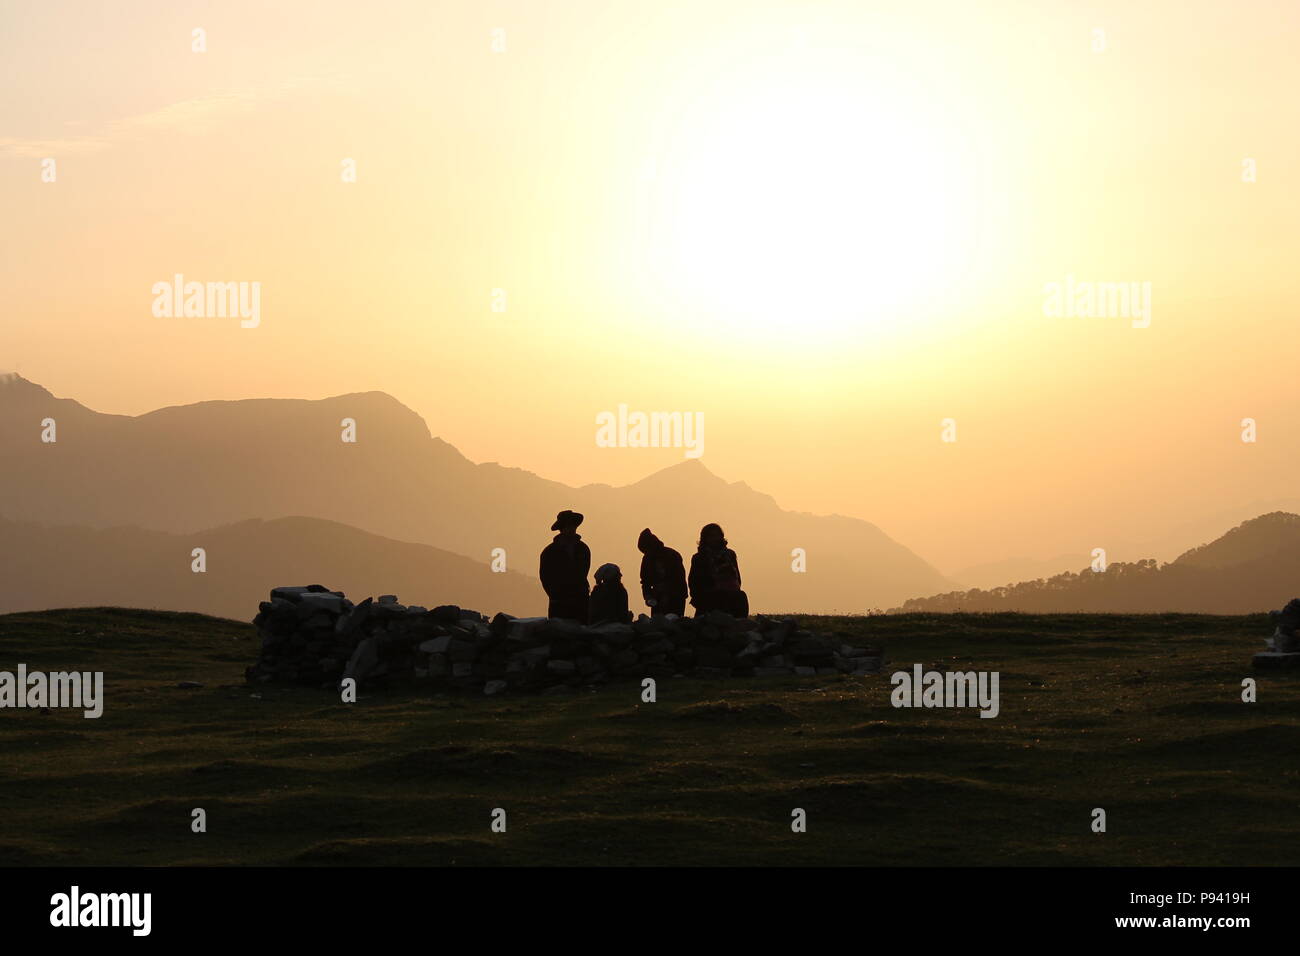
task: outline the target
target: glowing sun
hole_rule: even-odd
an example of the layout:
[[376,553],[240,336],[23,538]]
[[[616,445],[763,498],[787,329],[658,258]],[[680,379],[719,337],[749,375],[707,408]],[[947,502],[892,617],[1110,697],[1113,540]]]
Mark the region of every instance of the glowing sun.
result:
[[657,173],[653,257],[662,288],[681,308],[754,331],[782,329],[820,337],[855,332],[878,333],[908,319],[959,273],[978,226],[977,192],[960,137],[915,95],[903,96],[888,81],[859,69],[852,76],[813,69],[713,91],[685,118]]

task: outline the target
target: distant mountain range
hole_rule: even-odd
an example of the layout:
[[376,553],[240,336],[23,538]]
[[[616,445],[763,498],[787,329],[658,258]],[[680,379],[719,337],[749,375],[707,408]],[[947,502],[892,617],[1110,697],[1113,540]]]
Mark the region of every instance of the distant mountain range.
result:
[[1050,558],[1013,557],[950,570],[945,574],[960,590],[987,589],[1050,577],[1089,567],[1092,547],[1103,545],[1111,561],[1133,561],[1154,559],[1162,563],[1171,562],[1183,553],[1220,534],[1222,530],[1271,512],[1300,512],[1300,496],[1236,504],[1185,517],[1179,525],[1168,529],[1154,537],[1138,539],[1116,537],[1113,533],[1079,546],[1075,551]]
[[[576,489],[520,469],[471,462],[431,432],[421,417],[385,393],[367,391],[314,401],[260,399],[198,403],[132,416],[100,414],[15,375],[0,378],[0,515],[8,520],[0,546],[9,572],[0,584],[0,610],[103,603],[203,610],[249,618],[262,591],[277,584],[320,583],[349,592],[397,593],[403,601],[457,603],[488,612],[534,613],[545,608],[540,586],[530,580],[556,512],[569,507],[587,515],[581,532],[593,551],[593,566],[610,560],[621,565],[634,607],[640,610],[636,537],[647,525],[689,559],[702,524],[720,522],[737,553],[754,611],[862,612],[951,587],[952,582],[874,525],[858,519],[791,512],[741,482],[727,483],[693,459],[621,488],[594,483]],[[193,547],[209,547],[209,576],[191,574],[188,555]],[[487,564],[499,547],[512,574],[492,573]],[[342,442],[343,419],[355,421],[357,442]],[[792,571],[792,550],[805,552],[807,573]],[[41,441],[45,419],[54,420],[57,442]],[[217,572],[235,576],[217,587]]]
[[[489,614],[501,608],[520,608],[519,613],[544,612],[536,580],[514,572],[492,573],[486,565],[440,549],[388,539],[323,519],[293,517],[270,520],[253,519],[201,532],[178,534],[132,528],[55,527],[0,519],[0,612],[83,606],[116,606],[197,612],[238,619],[251,618],[274,582],[323,583],[356,599],[393,592],[405,603],[426,605],[456,604]],[[196,573],[192,553],[201,547],[206,569]]]
[[908,600],[894,611],[940,611],[1105,612],[1124,613],[1167,612],[1238,614],[1278,609],[1300,593],[1300,515],[1275,511],[1242,523],[1208,544],[1188,550],[1171,562],[1161,564],[1153,559],[1111,563],[1100,573],[1089,568],[1002,587],[951,592]]

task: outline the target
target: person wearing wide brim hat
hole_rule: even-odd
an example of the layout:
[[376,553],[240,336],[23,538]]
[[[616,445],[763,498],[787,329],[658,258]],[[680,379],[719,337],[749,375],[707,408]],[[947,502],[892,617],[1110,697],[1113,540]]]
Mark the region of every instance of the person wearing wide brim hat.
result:
[[574,530],[583,523],[584,517],[582,514],[569,510],[565,510],[558,513],[555,521],[551,527],[551,531],[560,531],[566,527],[570,530]]
[[558,514],[550,530],[559,532],[541,553],[539,577],[549,600],[548,617],[570,619],[585,624],[588,620],[588,602],[590,590],[588,581],[591,559],[590,549],[576,532],[576,528],[583,522],[583,514],[565,509]]

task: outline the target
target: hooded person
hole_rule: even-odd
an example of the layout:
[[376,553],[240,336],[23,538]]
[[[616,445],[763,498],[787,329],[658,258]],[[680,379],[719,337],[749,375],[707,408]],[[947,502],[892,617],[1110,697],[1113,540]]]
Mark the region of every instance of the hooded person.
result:
[[683,560],[679,552],[667,546],[647,528],[641,532],[638,541],[638,548],[643,555],[640,572],[640,581],[645,604],[650,608],[652,617],[673,614],[684,616],[687,596],[687,582]]
[[570,619],[585,624],[588,619],[589,586],[587,578],[590,567],[591,557],[589,548],[575,531],[584,519],[582,514],[566,510],[559,513],[550,530],[559,532],[541,553],[539,575],[543,587],[549,599],[548,617]]
[[738,617],[747,617],[749,612],[747,595],[741,588],[741,580],[736,553],[729,547],[721,527],[715,523],[709,523],[701,531],[698,548],[691,562],[689,580],[691,603],[695,608],[697,617],[713,610],[720,610]]
[[631,623],[632,615],[628,608],[628,594],[622,582],[621,569],[616,565],[608,562],[597,569],[595,576],[596,584],[590,595],[589,610],[589,619],[591,624],[596,625],[606,623]]

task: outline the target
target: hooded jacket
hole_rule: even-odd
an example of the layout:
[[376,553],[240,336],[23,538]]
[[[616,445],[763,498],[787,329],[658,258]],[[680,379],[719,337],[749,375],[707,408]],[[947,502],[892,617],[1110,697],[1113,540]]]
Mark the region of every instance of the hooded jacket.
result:
[[642,531],[638,541],[638,548],[643,554],[640,576],[643,598],[646,604],[659,614],[684,614],[687,591],[686,575],[683,560],[679,552],[667,546],[648,529]]

